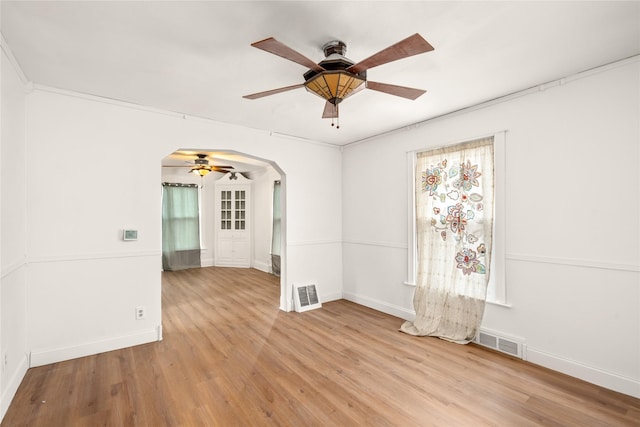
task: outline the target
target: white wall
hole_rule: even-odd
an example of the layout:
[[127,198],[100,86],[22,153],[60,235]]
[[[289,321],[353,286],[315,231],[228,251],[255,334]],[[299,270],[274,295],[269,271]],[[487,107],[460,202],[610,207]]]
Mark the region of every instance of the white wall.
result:
[[[323,301],[341,297],[341,175],[320,173],[340,169],[341,150],[326,145],[273,136],[267,133],[106,101],[40,87],[28,96],[27,155],[31,164],[46,166],[30,169],[27,178],[27,240],[29,259],[29,325],[28,346],[32,354],[32,366],[156,339],[161,320],[160,303],[161,203],[161,159],[182,147],[203,147],[209,149],[232,150],[275,161],[287,175],[287,205],[288,267],[285,284],[316,279]],[[121,241],[123,228],[138,228],[138,240],[134,242]],[[147,320],[136,321],[133,309],[140,304],[147,308]],[[306,257],[308,251],[316,255],[302,264],[297,259]],[[287,298],[280,302],[284,309],[290,304]],[[313,159],[313,168],[305,165],[307,159]]]
[[635,59],[564,81],[560,85],[432,121],[345,148],[343,159],[344,294],[347,298],[405,318],[411,318],[413,288],[402,283],[407,279],[407,152],[464,141],[506,129],[506,254],[507,298],[512,307],[487,305],[482,327],[525,339],[528,360],[640,398],[640,208],[639,149],[640,133],[640,65]]
[[27,369],[27,346],[26,255],[26,227],[25,212],[26,208],[25,155],[26,145],[25,138],[25,107],[26,89],[20,75],[12,65],[10,58],[6,55],[4,41],[0,59],[1,71],[1,114],[0,185],[0,368],[0,421],[4,415]]

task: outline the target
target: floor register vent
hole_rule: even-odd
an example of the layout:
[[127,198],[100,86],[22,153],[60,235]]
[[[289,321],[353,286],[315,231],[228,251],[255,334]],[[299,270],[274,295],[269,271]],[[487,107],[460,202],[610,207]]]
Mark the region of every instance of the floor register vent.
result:
[[319,299],[315,284],[294,284],[293,287],[294,307],[297,312],[302,312],[322,307]]
[[524,346],[523,341],[517,339],[504,337],[492,331],[481,329],[474,342],[480,345],[502,352],[521,359],[525,359],[523,354]]

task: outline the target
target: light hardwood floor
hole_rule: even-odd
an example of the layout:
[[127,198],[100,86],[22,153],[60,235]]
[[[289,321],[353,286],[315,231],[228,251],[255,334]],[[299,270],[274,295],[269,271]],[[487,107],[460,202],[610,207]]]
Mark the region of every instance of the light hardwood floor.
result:
[[252,269],[206,268],[163,273],[163,341],[31,369],[29,370],[1,426],[317,426],[607,426],[640,425],[640,401],[474,345],[461,346],[433,338],[418,338],[397,332],[402,320],[346,301],[329,302],[320,309],[304,313],[286,313],[278,310],[279,280],[272,276]]

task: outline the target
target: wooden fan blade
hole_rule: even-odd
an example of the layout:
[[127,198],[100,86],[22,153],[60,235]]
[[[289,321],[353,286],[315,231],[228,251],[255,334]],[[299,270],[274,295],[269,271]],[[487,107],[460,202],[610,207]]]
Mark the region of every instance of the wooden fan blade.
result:
[[294,85],[280,88],[262,92],[252,94],[243,96],[243,98],[250,99],[256,99],[287,91],[299,88],[304,86],[304,84],[296,84],[298,85]]
[[377,91],[413,100],[417,99],[420,96],[426,92],[426,90],[412,88],[382,83],[377,82],[367,81],[366,84],[367,89],[371,89]]
[[[162,167],[168,167],[187,168],[196,168],[200,167],[200,165],[192,164],[186,164],[184,165],[162,165]],[[213,170],[217,169],[221,170],[234,169],[234,167],[232,166],[208,166]]]
[[347,68],[346,71],[353,73],[358,73],[371,68],[387,63],[422,53],[428,52],[435,49],[422,37],[417,33],[365,59]]
[[267,39],[250,44],[252,46],[276,55],[304,66],[317,72],[324,71],[324,68],[320,66],[308,58],[273,38],[272,36]]
[[327,101],[325,104],[324,110],[322,116],[322,118],[337,118],[338,116],[338,111],[337,107],[333,104]]

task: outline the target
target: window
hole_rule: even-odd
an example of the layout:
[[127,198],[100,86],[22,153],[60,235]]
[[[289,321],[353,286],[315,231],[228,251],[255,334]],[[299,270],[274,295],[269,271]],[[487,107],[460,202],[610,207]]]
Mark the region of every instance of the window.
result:
[[200,266],[200,235],[199,192],[196,184],[186,184],[163,183],[162,210],[162,236],[163,270],[175,270]]
[[235,219],[234,226],[235,230],[245,230],[246,212],[246,192],[243,190],[235,190]]
[[220,226],[222,230],[230,230],[232,227],[232,211],[231,190],[222,190],[221,193],[221,205],[220,209],[221,213],[221,221]]
[[281,269],[281,247],[282,225],[281,196],[281,181],[274,181],[273,192],[273,207],[271,251],[272,269],[273,274],[279,276]]
[[[504,196],[505,162],[505,131],[493,135],[493,168],[494,172],[493,223],[493,242],[491,246],[491,262],[489,267],[490,275],[487,291],[487,302],[503,305],[507,305],[506,294],[504,264],[505,243],[504,238]],[[415,286],[418,264],[417,254],[416,201],[416,164],[419,152],[429,152],[436,149],[426,149],[408,153],[409,178],[408,193],[409,206],[408,249],[408,277],[407,284]],[[436,224],[436,228],[447,223],[446,215],[442,217],[443,224]],[[455,148],[455,144],[443,147],[450,151]],[[452,212],[450,216],[455,220],[457,212]],[[435,215],[432,211],[429,221],[433,221]],[[449,222],[448,226],[455,228],[456,224]],[[447,238],[446,233],[441,238]],[[452,193],[452,198],[457,194]],[[438,209],[438,206],[431,209]]]
[[246,199],[247,195],[245,190],[220,190],[220,230],[245,230],[247,217],[246,214]]

